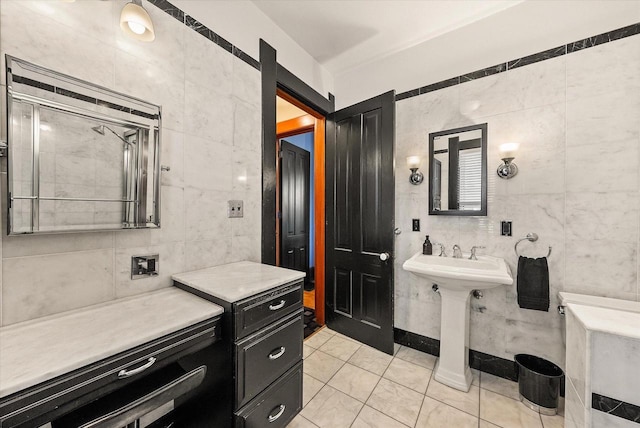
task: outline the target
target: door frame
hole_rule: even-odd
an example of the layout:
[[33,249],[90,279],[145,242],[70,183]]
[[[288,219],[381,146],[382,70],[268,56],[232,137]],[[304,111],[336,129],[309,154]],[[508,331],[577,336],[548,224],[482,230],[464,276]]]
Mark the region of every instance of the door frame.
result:
[[[311,109],[281,89],[277,89],[277,95],[299,108],[305,111],[307,115],[277,123],[276,128],[277,145],[279,146],[279,140],[288,137],[308,132],[314,132],[313,148],[314,152],[314,163],[311,167],[314,180],[314,196],[313,205],[315,238],[313,243],[314,249],[314,278],[316,286],[315,291],[315,313],[318,324],[325,325],[325,310],[324,306],[325,292],[325,226],[325,117]],[[278,266],[280,240],[279,221],[276,221],[276,262]],[[278,183],[276,187],[276,206],[280,207],[280,196],[279,188],[280,170],[278,169],[276,179]]]
[[[274,219],[277,212],[276,193],[277,189],[276,158],[277,154],[276,97],[279,90],[291,99],[284,98],[306,111],[310,110],[323,119],[335,110],[335,99],[331,93],[327,99],[276,61],[276,50],[265,41],[260,39],[260,50],[262,111],[262,210],[261,259],[262,263],[276,265],[276,231]],[[316,264],[320,253],[324,267],[325,243],[325,210],[323,205],[314,207],[316,234]],[[322,283],[322,292],[316,291],[316,318],[319,325],[324,325],[324,269],[315,268],[316,287]],[[318,131],[314,136],[315,159],[322,159],[322,178],[324,174],[325,126],[318,126]],[[316,196],[325,194],[325,179],[320,180],[315,174]],[[322,187],[318,188],[318,182]]]

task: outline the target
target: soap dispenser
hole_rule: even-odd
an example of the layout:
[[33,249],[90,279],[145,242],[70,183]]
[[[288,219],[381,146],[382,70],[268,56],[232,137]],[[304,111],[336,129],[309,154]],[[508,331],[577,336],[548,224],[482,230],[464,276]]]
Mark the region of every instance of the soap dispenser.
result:
[[423,244],[423,254],[426,255],[432,255],[432,244],[429,239],[429,235],[426,235],[426,238],[424,243]]

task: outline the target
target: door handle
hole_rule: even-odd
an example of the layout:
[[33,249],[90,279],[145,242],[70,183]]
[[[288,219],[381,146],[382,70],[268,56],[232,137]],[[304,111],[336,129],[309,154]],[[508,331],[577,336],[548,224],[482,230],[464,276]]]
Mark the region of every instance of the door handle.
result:
[[117,377],[120,379],[125,378],[136,375],[144,371],[150,367],[156,362],[156,358],[151,356],[148,360],[148,362],[141,366],[137,368],[131,370],[123,369],[119,371]]
[[279,358],[285,353],[286,349],[283,345],[276,350],[273,350],[269,355],[269,359],[271,360],[275,360]]
[[390,255],[388,252],[384,252],[379,254],[379,257],[381,261],[385,261],[389,260],[391,256]]
[[269,305],[269,309],[272,311],[278,310],[285,306],[286,301],[285,300],[281,300],[278,304],[274,305],[273,304]]
[[204,380],[206,373],[206,366],[201,366],[188,373],[164,385],[148,394],[126,404],[122,407],[83,424],[78,428],[118,427],[127,426],[160,406],[197,388]]
[[[268,417],[268,421],[269,423],[273,423],[275,421],[280,417],[281,417],[284,412],[286,408],[286,407],[283,403],[272,410]],[[277,408],[277,413],[274,414],[274,410],[275,412]]]

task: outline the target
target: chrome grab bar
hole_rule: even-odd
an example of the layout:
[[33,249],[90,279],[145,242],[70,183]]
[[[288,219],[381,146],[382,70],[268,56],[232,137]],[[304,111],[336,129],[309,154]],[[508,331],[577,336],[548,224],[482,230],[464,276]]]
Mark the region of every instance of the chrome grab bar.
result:
[[[268,417],[268,421],[269,423],[273,423],[275,421],[280,417],[281,417],[287,407],[283,404],[280,404],[280,405],[272,410]],[[273,412],[277,409],[278,409],[277,413],[273,415]]]
[[281,300],[280,303],[279,303],[275,305],[269,305],[269,309],[272,311],[278,310],[282,308],[286,303],[286,301],[285,300]]
[[119,371],[117,377],[120,379],[126,378],[140,373],[151,367],[156,361],[156,357],[150,357],[147,362],[143,365],[137,368],[131,370],[123,369]]
[[271,351],[271,352],[269,355],[269,359],[271,360],[275,360],[279,358],[285,353],[286,349],[283,345],[276,350]]

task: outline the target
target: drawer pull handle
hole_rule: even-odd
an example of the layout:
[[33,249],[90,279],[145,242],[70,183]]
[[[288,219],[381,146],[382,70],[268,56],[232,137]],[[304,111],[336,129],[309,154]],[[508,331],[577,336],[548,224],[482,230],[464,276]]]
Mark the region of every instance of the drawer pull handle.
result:
[[120,379],[129,377],[140,373],[151,367],[156,361],[156,357],[150,357],[147,362],[143,365],[137,368],[131,370],[123,369],[119,371],[117,377]]
[[276,351],[277,350],[272,351],[269,355],[269,359],[271,360],[275,360],[279,358],[285,353],[286,349],[284,346],[282,346]]
[[[268,421],[269,423],[273,423],[275,421],[280,417],[281,417],[287,407],[283,404],[282,404],[272,410],[268,417]],[[273,413],[277,408],[277,413],[273,414]]]
[[269,305],[269,309],[272,311],[278,310],[285,306],[286,301],[285,300],[281,300],[278,304],[274,305],[273,304]]

